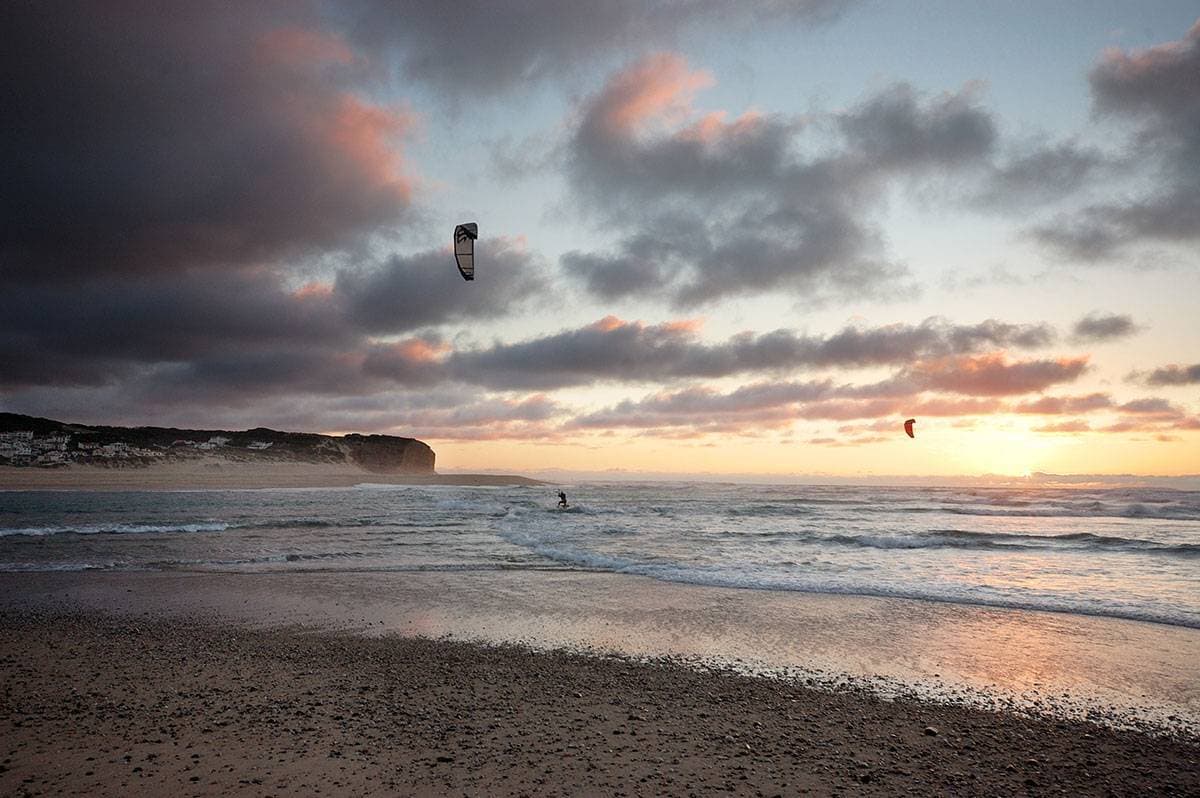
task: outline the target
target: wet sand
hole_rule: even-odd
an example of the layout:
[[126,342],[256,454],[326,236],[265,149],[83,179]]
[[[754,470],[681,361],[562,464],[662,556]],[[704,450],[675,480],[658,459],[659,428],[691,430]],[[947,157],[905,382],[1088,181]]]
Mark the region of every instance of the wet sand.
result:
[[1155,738],[1081,723],[1038,719],[965,708],[891,702],[853,691],[827,692],[726,672],[566,653],[388,636],[376,638],[290,629],[256,630],[193,620],[30,611],[0,614],[0,673],[4,686],[0,794],[143,795],[652,795],[799,795],[992,794],[1015,795],[1195,795],[1200,789],[1200,749],[1194,741]]
[[[1069,684],[1077,698],[1108,681],[1117,695],[1152,703],[1166,694],[1190,709],[1196,685],[1196,631],[1131,622],[856,597],[810,596],[678,586],[605,574],[521,574],[337,573],[85,573],[0,575],[0,741],[0,794],[181,795],[448,794],[485,795],[817,794],[1200,795],[1200,739],[1185,727],[1144,725],[1150,715],[1132,705],[1095,714],[1060,691]],[[730,667],[732,661],[836,663],[842,671],[775,670],[769,679]],[[936,667],[956,681],[940,695],[879,687],[920,683],[922,667]],[[980,681],[1009,679],[991,704],[968,706],[962,691],[972,673]],[[853,673],[908,674],[899,680],[853,678]]]
[[563,649],[715,664],[820,685],[854,684],[877,693],[1069,719],[1086,719],[1126,728],[1165,729],[1200,736],[1200,630],[1118,619],[887,598],[704,587],[600,571],[485,571],[68,572],[0,574],[0,610],[102,611],[114,614],[216,619],[265,630],[283,626],[371,635],[404,635],[493,643],[516,642],[543,650]]

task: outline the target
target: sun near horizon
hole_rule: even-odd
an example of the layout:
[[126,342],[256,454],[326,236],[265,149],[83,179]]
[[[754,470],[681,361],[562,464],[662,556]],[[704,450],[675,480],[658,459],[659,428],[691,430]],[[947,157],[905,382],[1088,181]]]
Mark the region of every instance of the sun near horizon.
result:
[[[1136,6],[1060,3],[1033,13],[933,2],[901,9],[847,0],[657,15],[652,6],[597,8],[584,25],[572,10],[456,13],[455,24],[416,13],[407,28],[373,4],[207,9],[191,20],[97,5],[66,15],[38,6],[7,11],[15,35],[2,58],[15,87],[3,128],[7,235],[0,261],[0,410],[91,424],[389,433],[429,441],[446,469],[672,473],[1015,475],[1037,472],[1172,475],[1200,473],[1200,176],[1199,25],[1194,4],[1169,0]],[[903,435],[903,419],[917,418],[916,438]]]

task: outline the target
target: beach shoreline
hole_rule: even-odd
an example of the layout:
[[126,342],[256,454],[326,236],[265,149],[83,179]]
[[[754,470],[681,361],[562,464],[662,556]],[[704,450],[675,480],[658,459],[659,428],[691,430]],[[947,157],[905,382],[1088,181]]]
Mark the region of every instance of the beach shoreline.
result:
[[246,463],[213,458],[194,461],[125,468],[74,465],[55,468],[0,466],[0,490],[31,490],[145,491],[298,488],[337,488],[368,484],[438,486],[534,486],[550,484],[520,475],[487,474],[394,474],[373,472],[351,465],[318,464],[286,462]]
[[1068,720],[1088,720],[1113,727],[1200,738],[1200,630],[1120,619],[880,597],[725,588],[664,582],[639,576],[567,570],[522,571],[314,571],[71,571],[0,573],[0,611],[18,614],[100,612],[118,617],[213,621],[254,630],[301,629],[324,633],[432,638],[490,645],[520,644],[538,650],[690,663],[833,689],[849,686],[878,695]]
[[11,796],[47,792],[96,795],[307,794],[625,795],[729,793],[743,795],[948,793],[1050,795],[1193,795],[1200,787],[1195,740],[1154,737],[1090,724],[899,700],[889,701],[853,690],[820,690],[721,670],[502,646],[386,635],[378,637],[296,628],[255,629],[210,619],[29,610],[0,612],[6,739],[0,791]]

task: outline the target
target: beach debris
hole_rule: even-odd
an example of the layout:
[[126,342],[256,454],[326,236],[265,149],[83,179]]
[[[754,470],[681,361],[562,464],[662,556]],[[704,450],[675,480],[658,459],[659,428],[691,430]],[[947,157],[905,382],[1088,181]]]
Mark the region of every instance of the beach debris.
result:
[[464,280],[470,281],[474,280],[474,242],[478,237],[478,227],[476,222],[458,224],[454,231],[454,253],[458,269]]
[[909,438],[915,438],[913,427],[917,420],[909,418],[904,423],[904,429]]
[[936,736],[940,733],[937,728],[932,726],[926,726],[922,732],[927,736]]

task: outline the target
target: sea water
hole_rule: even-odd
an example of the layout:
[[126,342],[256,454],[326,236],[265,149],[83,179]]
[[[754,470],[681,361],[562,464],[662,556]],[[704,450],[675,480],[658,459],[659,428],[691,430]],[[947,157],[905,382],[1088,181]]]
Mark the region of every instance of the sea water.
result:
[[591,483],[567,487],[571,507],[556,509],[556,488],[359,485],[351,488],[128,492],[58,491],[0,491],[0,571],[113,570],[278,572],[551,570],[623,573],[664,581],[747,589],[889,596],[1125,618],[1200,629],[1200,492],[1145,488],[1028,489],[696,484],[684,483]]

